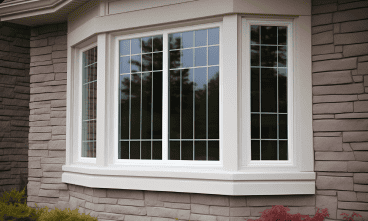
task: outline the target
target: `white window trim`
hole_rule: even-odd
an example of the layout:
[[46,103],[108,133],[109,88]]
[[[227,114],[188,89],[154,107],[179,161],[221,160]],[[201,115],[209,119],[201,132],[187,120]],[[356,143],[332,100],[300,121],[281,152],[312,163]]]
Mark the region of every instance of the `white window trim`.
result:
[[[117,43],[119,39],[125,39],[135,37],[151,36],[161,31],[144,32],[142,30],[130,35],[122,33],[107,34],[103,33],[79,46],[68,47],[68,62],[67,133],[67,158],[66,163],[63,167],[62,181],[68,183],[96,188],[112,188],[201,193],[231,195],[264,195],[297,194],[315,194],[315,174],[313,170],[313,156],[297,156],[294,162],[298,162],[298,165],[279,167],[247,167],[242,150],[246,147],[241,143],[242,131],[242,124],[237,122],[243,118],[241,110],[244,97],[242,83],[243,73],[239,67],[243,59],[238,59],[242,54],[237,52],[241,49],[241,29],[241,20],[239,15],[228,15],[223,17],[220,28],[220,161],[201,162],[189,161],[182,162],[167,160],[153,162],[145,160],[143,164],[137,160],[117,160],[117,156],[118,100],[113,94],[117,94],[118,87],[116,82],[118,67],[116,63],[118,50]],[[97,122],[103,120],[103,127],[97,126],[97,151],[95,159],[83,159],[78,151],[81,147],[76,143],[77,133],[72,132],[78,130],[74,113],[79,113],[81,109],[76,100],[80,99],[81,91],[78,87],[77,80],[73,76],[78,75],[78,59],[71,60],[72,55],[77,56],[81,48],[97,39],[98,51],[98,74]],[[179,32],[187,30],[201,29],[200,27],[213,27],[214,24],[201,24],[201,21],[196,21],[197,26],[189,26],[180,28],[168,29],[160,28],[165,32]],[[312,119],[307,111],[301,114],[304,118],[301,122],[310,121],[305,130],[311,130]],[[313,146],[309,141],[313,135],[308,133],[302,136],[311,136],[305,144],[301,145],[308,149],[303,152],[313,151]],[[299,84],[304,80],[304,84],[311,87],[311,79],[306,79],[293,79]],[[306,69],[299,74],[310,75],[311,64],[307,64]],[[164,62],[167,68],[168,56],[164,54]],[[165,83],[163,92],[167,93],[167,82]],[[311,56],[311,52],[307,51],[306,56]],[[293,20],[294,27],[298,27]],[[294,90],[298,85],[294,83]],[[309,23],[304,18],[303,22]],[[310,42],[305,43],[310,47]],[[300,105],[300,100],[295,105]],[[311,108],[311,103],[306,106]],[[311,96],[311,92],[309,94],[303,96]],[[295,96],[299,93],[294,91]],[[295,34],[294,38],[300,36]],[[309,48],[304,46],[303,50]],[[100,98],[111,98],[105,100]],[[165,153],[163,149],[163,160]],[[168,138],[163,136],[163,140]]]

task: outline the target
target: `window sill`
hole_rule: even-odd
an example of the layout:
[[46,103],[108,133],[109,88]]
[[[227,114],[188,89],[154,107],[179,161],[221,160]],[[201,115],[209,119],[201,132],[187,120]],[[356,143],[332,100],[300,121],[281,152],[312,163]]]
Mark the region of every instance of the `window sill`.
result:
[[184,170],[180,168],[174,169],[146,167],[137,167],[131,168],[124,166],[124,168],[118,167],[102,167],[75,165],[69,166],[63,165],[62,182],[94,188],[130,189],[139,190],[181,192],[209,194],[232,195],[280,195],[303,194],[315,194],[315,172],[247,172],[243,171],[233,172],[220,169],[186,169]]

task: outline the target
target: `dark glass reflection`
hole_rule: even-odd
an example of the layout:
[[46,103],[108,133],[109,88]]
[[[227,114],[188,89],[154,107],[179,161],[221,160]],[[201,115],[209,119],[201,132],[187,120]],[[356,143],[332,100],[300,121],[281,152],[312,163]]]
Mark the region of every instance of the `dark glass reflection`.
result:
[[260,141],[258,140],[252,140],[251,143],[251,160],[260,160]]
[[160,70],[164,69],[162,67],[162,52],[158,52],[160,53],[153,53],[153,68],[154,72],[156,70]]
[[261,117],[261,138],[264,139],[277,139],[277,114],[262,114]]
[[270,68],[262,68],[261,71],[261,108],[262,112],[277,112],[277,74],[276,69]]
[[219,139],[219,69],[218,65],[213,67],[209,67],[208,70],[208,138],[211,139]]
[[149,159],[150,161],[151,157],[151,141],[142,141],[141,144],[141,159]]
[[287,141],[279,141],[279,160],[288,160],[288,154]]
[[257,46],[251,46],[251,66],[260,66],[260,61],[259,63],[260,59],[259,54],[259,48],[261,47]]
[[153,128],[153,139],[162,139],[162,103],[163,97],[162,92],[163,86],[163,81],[162,72],[153,72],[153,80],[152,84],[154,89],[153,92],[153,120],[152,118],[153,124],[152,122]]
[[169,160],[180,160],[180,142],[178,141],[170,141],[169,152]]
[[279,138],[282,139],[286,139],[288,138],[287,123],[288,123],[287,118],[287,114],[280,114],[279,117]]
[[130,159],[140,159],[140,141],[131,141],[130,144]]
[[170,109],[169,108],[170,114],[170,139],[180,139],[180,107],[181,109],[180,93],[181,83],[180,70],[171,70],[170,73],[170,91],[169,95]]
[[195,160],[207,160],[206,157],[206,142],[204,141],[195,141]]
[[207,91],[207,68],[196,68],[198,69],[194,69],[195,77],[194,86],[195,84],[195,139],[206,139],[206,124],[207,126],[206,117],[206,109],[207,103],[206,105]]
[[153,39],[153,52],[162,51],[163,51],[163,36],[161,35],[157,36],[154,36]]
[[261,69],[257,68],[251,68],[251,112],[259,112],[259,106],[260,102],[259,101],[260,91],[260,87],[259,70]]
[[208,161],[218,161],[220,160],[219,155],[219,141],[208,141]]
[[262,140],[261,143],[261,160],[277,160],[277,141],[266,141]]
[[277,47],[275,46],[261,46],[261,66],[264,67],[276,67],[277,61]]
[[261,43],[259,41],[259,26],[253,25],[251,27],[251,44],[257,44]]
[[152,71],[152,54],[142,54],[142,71]]
[[278,44],[281,45],[286,45],[287,43],[287,27],[283,26],[284,27],[278,27]]
[[261,26],[261,44],[276,45],[277,43],[277,26]]
[[155,160],[162,160],[162,142],[160,141],[153,141],[152,144],[153,142],[152,151],[152,159]]
[[130,88],[130,75],[121,75],[120,78],[120,121],[121,139],[129,139],[129,108]]
[[132,56],[131,59],[131,72],[140,72],[141,70],[141,55],[134,55],[136,56]]
[[152,90],[152,73],[143,73],[142,76],[142,139],[151,139],[151,120]]
[[193,160],[193,141],[182,141],[181,144],[182,144],[181,151],[181,160]]
[[286,67],[287,65],[287,47],[285,46],[281,47],[278,47],[278,67]]
[[119,159],[129,159],[129,141],[121,141],[120,144],[120,154]]
[[180,66],[180,56],[181,58],[180,53],[181,55],[180,51],[170,51],[170,58],[169,56],[170,62],[170,69],[179,68]]
[[251,138],[254,139],[258,139],[260,138],[259,134],[260,136],[260,115],[258,114],[251,114]]
[[152,37],[144,37],[146,38],[142,38],[142,51],[143,53],[152,52]]
[[174,34],[169,34],[169,47],[170,51],[172,49],[180,49],[181,45],[181,35],[180,33],[176,33]]
[[193,69],[184,69],[181,71],[182,77],[182,114],[182,131],[181,129],[182,135],[182,139],[193,139],[193,115],[194,115],[193,111],[194,89],[194,80]]
[[140,123],[141,125],[140,117],[141,109],[140,111],[141,105],[141,74],[132,74],[131,77],[131,139],[140,139]]
[[287,113],[287,69],[282,68],[278,68],[278,84],[279,102],[279,112],[282,113]]

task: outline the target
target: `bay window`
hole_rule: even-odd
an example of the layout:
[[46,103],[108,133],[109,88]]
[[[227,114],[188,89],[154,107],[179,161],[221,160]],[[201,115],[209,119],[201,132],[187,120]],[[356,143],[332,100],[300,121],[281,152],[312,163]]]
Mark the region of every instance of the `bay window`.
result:
[[[227,15],[210,20],[196,21],[153,27],[101,33],[69,48],[69,56],[82,57],[81,61],[69,59],[72,64],[68,72],[68,127],[67,163],[63,167],[63,182],[99,188],[114,188],[238,195],[311,194],[315,191],[315,174],[313,170],[311,120],[311,88],[302,85],[310,85],[310,65],[301,62],[305,58],[310,62],[310,36],[304,35],[300,26],[309,21],[292,18],[258,18],[236,15]],[[304,49],[304,54],[294,53]]]

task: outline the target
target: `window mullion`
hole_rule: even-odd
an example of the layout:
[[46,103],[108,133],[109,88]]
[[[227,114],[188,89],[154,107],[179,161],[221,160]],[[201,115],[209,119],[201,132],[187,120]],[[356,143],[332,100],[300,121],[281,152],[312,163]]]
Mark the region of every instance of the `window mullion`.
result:
[[168,59],[168,33],[164,33],[163,36],[163,89],[162,87],[163,92],[163,96],[162,123],[163,130],[162,131],[162,160],[167,162],[168,158],[168,148],[169,144],[168,137],[168,124],[169,120],[168,107],[168,94],[169,96],[168,90],[169,78],[168,71],[169,69],[168,64],[169,66]]

